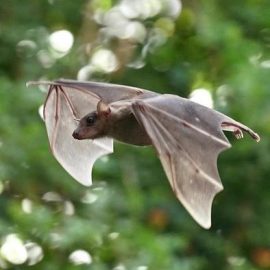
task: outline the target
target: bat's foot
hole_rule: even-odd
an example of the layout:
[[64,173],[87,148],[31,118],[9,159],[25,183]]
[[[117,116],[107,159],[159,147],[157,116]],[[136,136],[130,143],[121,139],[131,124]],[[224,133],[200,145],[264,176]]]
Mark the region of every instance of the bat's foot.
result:
[[242,139],[244,137],[243,133],[241,129],[235,128],[235,130],[233,132],[234,136],[238,139]]

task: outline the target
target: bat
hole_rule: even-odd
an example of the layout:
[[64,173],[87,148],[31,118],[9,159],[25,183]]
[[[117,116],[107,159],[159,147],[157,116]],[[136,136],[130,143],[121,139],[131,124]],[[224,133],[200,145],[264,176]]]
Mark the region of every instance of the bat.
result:
[[238,139],[243,137],[243,131],[247,133],[258,142],[260,139],[259,135],[246,126],[219,112],[176,95],[166,94],[159,94],[151,91],[133,87],[97,82],[85,82],[61,79],[50,82],[29,82],[29,84],[44,84],[49,85],[48,95],[45,101],[43,113],[51,149],[53,154],[58,161],[70,175],[82,184],[88,186],[92,184],[92,168],[94,163],[99,157],[113,152],[113,140],[139,146],[153,146],[159,158],[172,189],[178,199],[198,224],[205,228],[211,228],[211,211],[213,199],[223,188],[217,168],[217,158],[220,153],[232,146],[224,135],[223,130],[231,131]]

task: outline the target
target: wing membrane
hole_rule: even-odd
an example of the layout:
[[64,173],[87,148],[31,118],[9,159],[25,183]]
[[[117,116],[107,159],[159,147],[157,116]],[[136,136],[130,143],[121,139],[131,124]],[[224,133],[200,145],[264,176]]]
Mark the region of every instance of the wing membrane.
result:
[[106,103],[110,103],[121,100],[125,100],[135,98],[141,96],[145,97],[146,96],[150,97],[156,95],[156,93],[146,90],[138,88],[127,86],[107,83],[86,81],[87,82],[62,79],[61,80],[57,80],[51,83],[59,84],[63,86],[77,89],[86,93],[86,92],[94,94],[104,101]]
[[77,126],[76,118],[80,118],[91,111],[95,110],[97,105],[98,99],[92,96],[91,98],[86,94],[76,92],[76,89],[55,86],[51,86],[44,108],[44,114],[45,122],[50,144],[53,154],[58,161],[70,175],[83,185],[91,185],[92,181],[92,176],[91,178],[93,164],[99,157],[113,152],[113,139],[105,138],[94,140],[76,141],[71,135]]
[[[241,124],[222,114],[179,97],[171,95],[164,95],[141,101],[135,101],[132,106],[134,115],[144,128],[148,134],[158,154],[171,186],[177,197],[194,219],[203,227],[208,228],[211,226],[211,209],[213,200],[216,194],[223,189],[217,167],[217,158],[220,153],[231,146],[222,131],[221,124],[224,122],[233,127],[242,128],[248,128]],[[247,132],[252,132],[249,128]]]

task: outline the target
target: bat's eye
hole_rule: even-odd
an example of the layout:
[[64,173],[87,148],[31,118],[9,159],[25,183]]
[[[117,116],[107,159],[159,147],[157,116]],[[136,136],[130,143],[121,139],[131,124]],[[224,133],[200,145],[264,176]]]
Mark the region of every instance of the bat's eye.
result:
[[86,120],[87,126],[91,126],[95,123],[96,119],[96,115],[91,115],[87,117]]

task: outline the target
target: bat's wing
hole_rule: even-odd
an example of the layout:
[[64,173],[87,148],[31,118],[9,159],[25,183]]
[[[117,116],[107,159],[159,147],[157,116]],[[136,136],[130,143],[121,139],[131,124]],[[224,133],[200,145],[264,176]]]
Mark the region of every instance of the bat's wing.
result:
[[97,139],[93,141],[77,141],[72,138],[72,133],[77,127],[75,119],[80,119],[88,113],[97,109],[97,103],[101,100],[108,104],[116,101],[137,98],[144,98],[158,95],[153,92],[137,88],[126,86],[97,82],[83,82],[72,80],[66,80],[62,79],[50,82],[44,81],[30,82],[26,85],[49,85],[49,92],[44,105],[44,117],[45,121],[51,148],[54,155],[59,162],[76,180],[85,185],[91,185],[91,174],[93,163],[101,156],[113,152],[113,140],[108,138],[104,139]]
[[90,93],[94,94],[104,102],[108,104],[117,101],[121,100],[125,100],[135,98],[144,98],[153,96],[157,95],[156,93],[146,90],[138,88],[128,86],[106,83],[101,82],[81,81],[61,79],[50,83],[52,84],[59,85],[63,87],[67,87],[75,89],[85,93]]
[[51,148],[54,156],[69,174],[82,184],[87,185],[91,185],[92,181],[91,176],[93,164],[98,158],[106,154],[113,152],[113,140],[109,138],[105,138],[93,140],[78,141],[73,138],[72,135],[77,126],[77,119],[79,119],[90,112],[96,110],[99,99],[97,96],[91,93],[85,93],[81,91],[76,91],[75,89],[52,84],[49,89],[48,95],[44,107],[44,118]]
[[163,95],[159,97],[135,101],[132,106],[133,113],[148,134],[158,154],[171,186],[177,197],[195,220],[205,228],[211,227],[211,206],[215,195],[223,189],[217,167],[217,160],[219,153],[231,146],[222,131],[222,122],[229,129],[233,131],[237,134],[243,129],[249,132],[254,138],[259,139],[258,136],[245,126],[222,114],[190,101],[173,95]]

